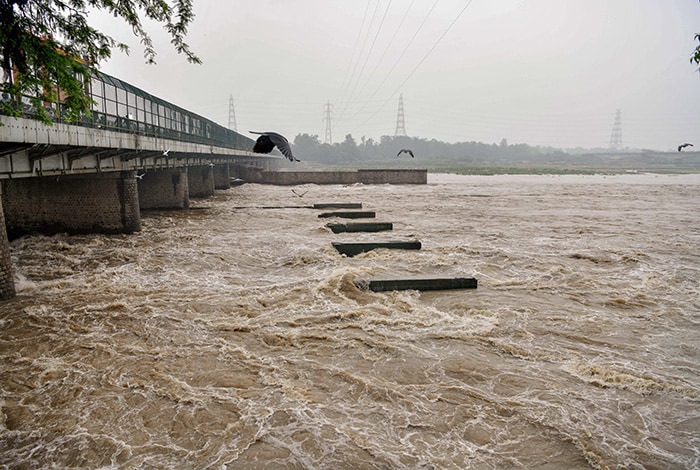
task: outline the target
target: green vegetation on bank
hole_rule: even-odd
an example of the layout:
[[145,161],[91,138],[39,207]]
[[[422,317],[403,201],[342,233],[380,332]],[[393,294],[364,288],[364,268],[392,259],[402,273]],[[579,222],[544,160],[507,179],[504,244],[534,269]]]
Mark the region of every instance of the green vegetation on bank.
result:
[[[402,136],[384,136],[378,141],[364,137],[358,142],[349,134],[342,143],[321,143],[317,135],[299,134],[294,140],[294,153],[308,165],[327,170],[367,168],[426,168],[431,172],[486,175],[493,174],[613,174],[631,172],[678,173],[700,173],[700,152],[661,152],[649,150],[627,150],[623,152],[610,152],[604,149],[580,149],[568,150],[523,144],[509,144],[505,138],[498,144],[488,144],[475,141],[452,143]],[[401,149],[412,149],[415,159],[405,153],[396,156]]]

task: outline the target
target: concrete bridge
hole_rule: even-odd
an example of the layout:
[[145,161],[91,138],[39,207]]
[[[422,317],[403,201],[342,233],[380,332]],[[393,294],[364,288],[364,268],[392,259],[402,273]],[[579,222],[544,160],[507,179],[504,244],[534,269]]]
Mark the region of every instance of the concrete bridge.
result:
[[254,141],[112,77],[101,75],[92,79],[88,87],[94,103],[91,115],[76,123],[64,123],[60,106],[47,109],[55,119],[51,126],[31,118],[33,110],[25,103],[23,117],[0,116],[0,228],[0,268],[0,300],[15,296],[8,240],[30,233],[133,233],[141,229],[140,211],[144,209],[183,209],[188,207],[190,198],[206,197],[214,194],[215,189],[229,189],[231,179],[247,168],[274,170],[286,160],[280,156],[255,154],[251,152]]

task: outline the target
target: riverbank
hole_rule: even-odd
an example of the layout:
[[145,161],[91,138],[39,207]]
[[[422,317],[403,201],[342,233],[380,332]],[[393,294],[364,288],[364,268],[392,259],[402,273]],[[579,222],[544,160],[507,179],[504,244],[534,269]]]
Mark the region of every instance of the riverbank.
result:
[[518,166],[479,166],[475,167],[435,168],[428,168],[429,173],[445,173],[467,175],[580,175],[612,175],[646,173],[661,174],[691,174],[700,173],[700,168],[691,169],[669,168],[631,169],[603,167],[587,167],[583,168],[579,167],[572,168],[568,167],[554,167],[546,166],[542,167]]
[[469,175],[526,174],[536,175],[581,174],[587,175],[600,174],[652,173],[659,174],[687,174],[700,173],[700,152],[686,152],[682,154],[666,153],[640,154],[584,155],[564,161],[472,161],[468,162],[445,158],[416,157],[415,159],[378,159],[345,163],[326,164],[315,162],[304,162],[303,166],[305,170],[326,171],[345,171],[362,169],[397,169],[426,168],[429,173],[449,173]]

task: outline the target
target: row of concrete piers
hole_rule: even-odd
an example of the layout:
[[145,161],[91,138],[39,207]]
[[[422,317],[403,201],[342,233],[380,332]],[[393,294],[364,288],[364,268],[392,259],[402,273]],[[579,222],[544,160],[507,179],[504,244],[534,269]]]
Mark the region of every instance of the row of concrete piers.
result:
[[0,180],[0,300],[6,300],[16,296],[9,241],[28,234],[85,233],[133,233],[141,230],[140,211],[155,209],[187,209],[191,198],[205,198],[213,195],[216,189],[229,189],[232,177],[238,176],[239,166],[231,164],[209,165],[134,171],[136,170],[95,173],[58,175]]

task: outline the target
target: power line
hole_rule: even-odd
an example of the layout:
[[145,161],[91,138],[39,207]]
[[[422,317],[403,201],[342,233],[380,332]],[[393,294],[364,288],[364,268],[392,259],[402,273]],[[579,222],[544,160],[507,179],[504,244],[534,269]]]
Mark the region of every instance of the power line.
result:
[[[351,101],[354,95],[361,78],[363,74],[376,43],[385,21],[388,14],[389,9],[393,0],[389,0],[383,14],[382,18],[378,27],[375,34],[362,66],[356,80],[352,90],[347,100],[347,101]],[[380,5],[378,1],[377,6]]]
[[[388,98],[383,103],[382,107],[386,105],[393,97],[408,81],[415,73],[434,50],[470,5],[472,4],[473,0],[469,0],[462,10],[461,10],[450,24],[440,36],[433,45],[404,80]],[[360,125],[363,125],[373,118],[380,110],[378,110]]]
[[[401,30],[401,28],[406,20],[408,16],[408,12],[410,11],[414,4],[416,0],[411,0],[411,2],[408,6],[401,19],[393,34],[390,39],[376,64],[362,86],[359,93],[361,94],[370,82],[379,68],[379,67],[383,62],[385,57],[391,46]],[[394,66],[389,72],[389,74],[397,67],[395,63]],[[386,76],[382,83],[383,85],[386,80]],[[417,33],[414,33],[414,39]],[[406,52],[407,47],[402,54]],[[422,23],[425,24],[425,19]],[[348,107],[346,106],[343,111]],[[436,0],[435,4],[436,6],[437,2]],[[430,13],[429,11],[428,15],[429,17]],[[399,57],[399,61],[402,59]],[[373,93],[372,97],[375,95]],[[417,30],[420,31],[420,28]]]
[[[416,30],[391,68],[379,85],[371,95],[369,99],[371,100],[381,88],[396,68],[405,54],[408,50],[430,17],[433,11],[438,4],[439,0],[435,0],[435,1],[428,12],[423,19],[421,23]],[[340,117],[341,119],[343,114],[342,113]],[[409,13],[407,9],[406,14]],[[374,118],[374,115],[370,116]]]
[[[348,66],[340,88],[343,95],[345,92],[346,81],[348,80],[348,76],[353,62],[355,57],[355,54],[357,50],[357,46],[365,23],[371,2],[371,0],[368,0],[366,6],[362,22],[358,31],[358,32]],[[338,98],[340,100],[340,93]]]
[[403,57],[410,47],[426,23],[439,1],[440,0],[436,0],[428,12],[419,26],[415,31],[411,38],[397,59],[394,64],[378,87],[376,88],[374,93],[370,96],[370,100],[374,96],[383,85],[398,65]]
[[367,41],[370,32],[374,23],[380,3],[380,0],[378,0],[372,15],[371,19],[364,37],[360,51],[357,56],[355,64],[349,80],[341,96],[340,101],[342,104],[346,92],[350,85],[353,81],[358,66],[360,62],[360,58],[363,54]]

